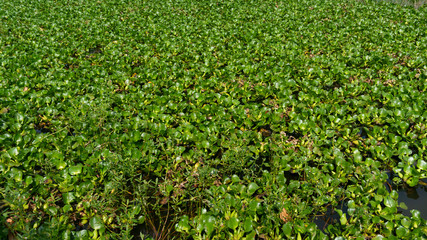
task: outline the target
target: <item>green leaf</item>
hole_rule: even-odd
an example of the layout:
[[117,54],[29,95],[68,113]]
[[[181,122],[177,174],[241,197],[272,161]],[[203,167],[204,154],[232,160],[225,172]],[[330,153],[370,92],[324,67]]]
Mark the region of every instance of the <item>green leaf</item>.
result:
[[60,170],[64,169],[67,165],[67,163],[63,161],[57,161],[56,164],[57,169]]
[[259,187],[255,182],[254,184],[253,182],[249,184],[247,190],[247,194],[250,196],[256,192],[259,188]]
[[403,218],[401,221],[402,226],[404,226],[404,227],[409,229],[411,225],[411,221],[406,218]]
[[70,204],[71,203],[76,199],[73,192],[66,192],[68,193],[64,193],[62,194],[64,203],[66,204]]
[[210,148],[210,144],[209,141],[202,141],[202,147],[205,148]]
[[394,199],[393,200],[391,196],[388,196],[384,198],[384,205],[391,208],[394,207],[396,207],[396,201]]
[[396,233],[397,237],[400,237],[401,238],[407,235],[408,231],[409,230],[403,227],[404,226],[400,226],[396,229]]
[[62,233],[62,240],[70,240],[71,238],[71,231],[68,229],[63,232]]
[[174,187],[173,185],[167,185],[166,188],[167,193],[169,196],[172,191],[173,191]]
[[62,209],[62,210],[65,214],[66,213],[70,211],[72,211],[73,208],[72,207],[70,204],[65,205]]
[[72,175],[77,175],[81,174],[82,170],[82,165],[80,164],[78,165],[69,167],[69,174]]
[[340,217],[340,221],[341,225],[346,225],[347,224],[347,220],[346,215],[344,212]]
[[420,170],[427,170],[427,162],[423,160],[419,160],[417,165]]
[[290,238],[292,235],[292,225],[289,221],[288,223],[284,224],[282,228],[282,231],[285,233],[286,237]]
[[239,223],[240,222],[238,218],[234,217],[231,217],[227,222],[227,226],[232,229],[234,230],[235,229],[238,227]]
[[372,240],[379,240],[384,239],[384,236],[380,235],[375,236]]
[[19,153],[19,151],[17,147],[16,147],[9,149],[8,152],[11,157],[16,157]]
[[419,219],[421,218],[421,214],[419,210],[413,209],[410,211],[412,215],[412,219]]
[[338,213],[340,217],[340,221],[341,225],[346,225],[347,223],[346,213],[343,213],[342,210],[338,209],[335,211]]
[[233,175],[232,178],[232,182],[235,183],[239,183],[240,181],[240,179],[237,175]]
[[77,231],[75,236],[76,236],[77,239],[88,239],[89,235],[87,230],[79,230],[81,231]]
[[104,227],[104,225],[101,219],[98,215],[96,215],[90,219],[89,223],[92,228],[96,230],[98,230]]
[[43,140],[44,136],[43,134],[38,134],[35,138],[32,143],[33,145],[37,145],[39,143]]
[[189,224],[189,217],[186,215],[185,214],[175,226],[175,228],[176,228],[178,232],[188,232],[190,229],[191,228]]
[[215,218],[212,216],[208,216],[205,222],[204,223],[205,229],[208,236],[210,236],[213,231],[214,231],[216,227],[215,222]]
[[251,200],[253,201],[250,201],[249,206],[249,210],[255,212],[259,209],[261,208],[261,203],[255,200]]
[[25,178],[25,182],[27,186],[33,183],[33,179],[32,176],[28,176]]
[[253,222],[250,218],[246,218],[243,225],[245,233],[246,232],[250,232],[254,229],[253,226]]
[[48,215],[55,216],[57,213],[58,209],[52,206],[51,206],[49,208],[48,206],[47,212],[50,214]]
[[22,124],[24,119],[24,116],[22,114],[18,113],[17,113],[15,117],[17,121],[17,122]]
[[317,147],[314,147],[313,152],[314,153],[318,155],[321,155],[321,151],[320,151],[319,147],[315,146]]
[[10,176],[17,182],[21,182],[23,177],[23,173],[22,170],[20,170],[16,168],[12,168],[10,172]]
[[385,225],[388,230],[392,231],[394,228],[394,223],[391,221],[387,221]]
[[409,209],[408,208],[407,205],[403,202],[400,202],[399,207],[405,210]]
[[414,187],[418,185],[419,179],[419,177],[417,176],[413,176],[415,177],[410,177],[406,182],[410,187]]
[[232,207],[233,206],[234,206],[236,201],[234,197],[231,195],[227,193],[224,199],[224,203],[228,204],[227,205]]
[[354,160],[354,162],[358,163],[362,161],[362,156],[359,150],[355,150],[353,154]]

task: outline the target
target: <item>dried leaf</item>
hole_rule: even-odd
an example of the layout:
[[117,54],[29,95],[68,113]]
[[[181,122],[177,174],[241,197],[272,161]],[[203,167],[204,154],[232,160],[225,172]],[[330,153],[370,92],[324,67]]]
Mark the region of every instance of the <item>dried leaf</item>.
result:
[[279,216],[281,220],[282,220],[286,223],[292,220],[291,216],[288,214],[285,208],[283,208]]
[[167,197],[163,198],[160,202],[160,204],[164,205],[168,203],[169,199],[169,197]]

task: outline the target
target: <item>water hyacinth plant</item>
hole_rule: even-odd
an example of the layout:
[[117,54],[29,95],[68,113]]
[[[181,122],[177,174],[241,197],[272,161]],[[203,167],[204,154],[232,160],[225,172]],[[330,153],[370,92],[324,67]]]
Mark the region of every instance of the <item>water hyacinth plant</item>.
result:
[[[425,190],[427,171],[426,149],[427,143],[427,7],[399,5],[384,1],[256,0],[205,1],[171,0],[28,1],[2,1],[0,14],[0,239],[360,239],[425,239],[427,235],[426,209],[405,204],[400,195],[405,192]],[[422,196],[416,201],[427,201]]]

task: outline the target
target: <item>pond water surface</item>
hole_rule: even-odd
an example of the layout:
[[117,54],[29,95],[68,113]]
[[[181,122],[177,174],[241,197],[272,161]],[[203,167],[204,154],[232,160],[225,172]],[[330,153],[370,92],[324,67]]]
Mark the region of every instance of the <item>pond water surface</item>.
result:
[[408,208],[407,210],[403,209],[400,209],[402,213],[403,214],[407,216],[412,216],[410,210],[415,209],[419,211],[420,211],[420,215],[423,219],[427,219],[427,183],[423,182],[415,187],[402,187],[397,189],[399,196],[399,202],[404,202]]

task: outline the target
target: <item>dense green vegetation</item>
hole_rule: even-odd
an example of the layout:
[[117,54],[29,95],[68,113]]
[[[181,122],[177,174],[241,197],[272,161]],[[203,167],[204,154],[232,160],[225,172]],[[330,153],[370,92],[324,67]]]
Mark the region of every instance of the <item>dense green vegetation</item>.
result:
[[[411,6],[415,8],[418,8],[422,6],[427,3],[427,1],[425,0],[375,0],[378,1],[385,1],[393,3],[398,4],[405,6]],[[360,0],[358,1],[362,1],[364,0]]]
[[427,66],[427,7],[416,8],[376,1],[308,1],[223,1],[157,0],[41,1],[15,0],[2,2],[0,9],[0,227],[0,238],[53,239],[125,239],[144,237],[159,239],[285,239],[372,239],[425,239],[427,232],[426,220],[414,209],[409,217],[401,214],[400,209],[406,206],[399,201],[396,189],[401,186],[418,186],[427,178]]

